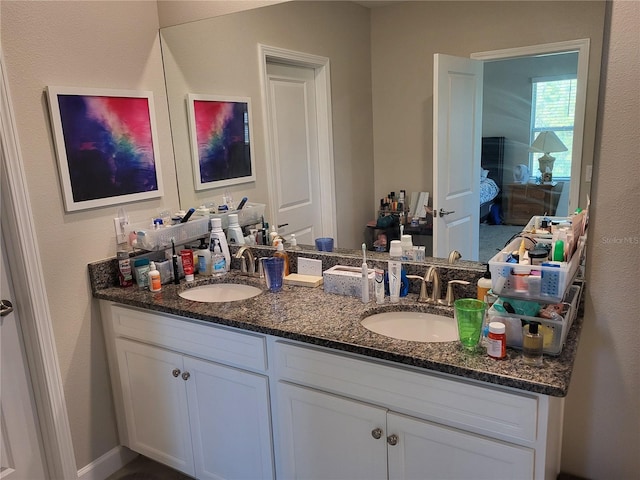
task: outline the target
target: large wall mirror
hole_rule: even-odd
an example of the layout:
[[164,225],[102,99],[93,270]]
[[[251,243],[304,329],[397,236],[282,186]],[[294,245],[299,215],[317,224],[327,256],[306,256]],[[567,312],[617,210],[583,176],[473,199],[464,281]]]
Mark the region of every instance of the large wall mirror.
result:
[[[172,12],[159,3],[161,22],[170,26],[160,29],[181,207],[182,209],[221,199],[225,189],[195,190],[194,185],[186,97],[190,94],[251,98],[255,181],[227,187],[236,199],[246,196],[252,201],[269,204],[274,193],[269,170],[273,152],[269,151],[268,125],[259,45],[330,59],[332,176],[336,239],[340,247],[357,249],[363,240],[366,223],[375,217],[379,199],[391,191],[432,191],[433,71],[433,54],[442,53],[469,58],[475,54],[585,39],[590,40],[584,83],[577,86],[584,94],[584,106],[580,110],[582,139],[576,177],[570,173],[557,213],[566,213],[572,204],[585,205],[590,186],[589,173],[593,155],[604,19],[604,2],[446,2],[429,1],[392,2],[290,1],[210,18],[184,17],[184,9],[199,2],[188,2],[172,23]],[[483,116],[483,137],[505,137],[503,182],[512,181],[514,167],[529,162],[531,106],[522,96],[531,96],[531,79],[576,75],[578,60],[575,53],[561,56],[544,52],[531,58],[493,59],[485,67],[485,112]],[[527,83],[526,94],[517,93],[511,72],[516,69]]]

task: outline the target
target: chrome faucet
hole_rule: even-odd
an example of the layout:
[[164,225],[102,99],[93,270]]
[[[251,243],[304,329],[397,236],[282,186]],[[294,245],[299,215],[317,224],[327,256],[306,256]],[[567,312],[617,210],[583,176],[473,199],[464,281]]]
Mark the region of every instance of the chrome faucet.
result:
[[241,272],[251,274],[255,274],[255,261],[254,256],[251,250],[248,246],[244,245],[239,248],[234,257],[237,259],[241,259]]

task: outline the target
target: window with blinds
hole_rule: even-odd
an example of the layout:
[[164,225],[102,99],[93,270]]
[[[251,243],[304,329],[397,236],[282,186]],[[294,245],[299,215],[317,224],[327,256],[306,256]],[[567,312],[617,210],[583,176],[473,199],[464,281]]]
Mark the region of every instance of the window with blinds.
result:
[[[553,179],[570,178],[571,174],[572,147],[574,126],[577,80],[575,76],[540,77],[532,79],[532,112],[530,145],[541,131],[552,130],[565,145],[569,149],[565,152],[550,153],[556,158],[553,169]],[[539,174],[537,159],[543,154],[535,152],[530,154],[530,171]]]

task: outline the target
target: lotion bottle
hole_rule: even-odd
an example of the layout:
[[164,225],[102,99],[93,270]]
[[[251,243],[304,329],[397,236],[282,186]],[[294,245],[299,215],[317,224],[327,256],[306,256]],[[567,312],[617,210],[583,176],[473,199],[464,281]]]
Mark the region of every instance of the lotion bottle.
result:
[[212,242],[211,244],[212,248],[211,253],[211,275],[217,277],[225,275],[227,270],[227,266],[226,259],[222,251],[220,242],[218,238],[212,238]]
[[401,261],[402,253],[401,242],[398,240],[392,240],[390,246],[389,255],[390,253],[390,258],[388,262],[388,271],[389,285],[390,299],[391,303],[398,303],[400,294],[401,274],[402,265]]
[[282,239],[276,239],[276,250],[273,255],[275,257],[279,257],[283,258],[284,262],[284,277],[288,276],[290,272],[289,267],[289,259],[287,254],[284,250]]
[[149,284],[149,290],[153,292],[159,292],[161,289],[161,277],[159,272],[156,267],[155,262],[151,261],[150,264],[150,270],[148,274]]
[[227,230],[227,235],[228,243],[238,245],[244,245],[245,241],[242,229],[239,225],[238,214],[229,214],[228,218],[229,220],[229,226]]
[[213,253],[214,249],[214,239],[217,239],[220,247],[221,253],[224,255],[226,267],[226,271],[229,271],[231,261],[230,254],[225,234],[222,229],[222,225],[221,218],[216,217],[211,219],[210,249]]

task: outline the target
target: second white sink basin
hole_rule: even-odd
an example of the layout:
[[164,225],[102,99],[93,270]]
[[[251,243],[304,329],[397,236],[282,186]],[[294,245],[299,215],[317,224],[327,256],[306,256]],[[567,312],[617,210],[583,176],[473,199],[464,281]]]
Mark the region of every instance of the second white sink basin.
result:
[[448,342],[458,340],[457,324],[455,319],[436,314],[417,312],[401,312],[388,312],[375,314],[367,317],[361,321],[362,325],[369,330],[385,336],[398,339],[425,342]]
[[179,296],[188,300],[203,302],[229,302],[249,299],[262,293],[261,289],[249,285],[228,283],[219,283],[217,284],[210,284],[187,289],[180,293]]

